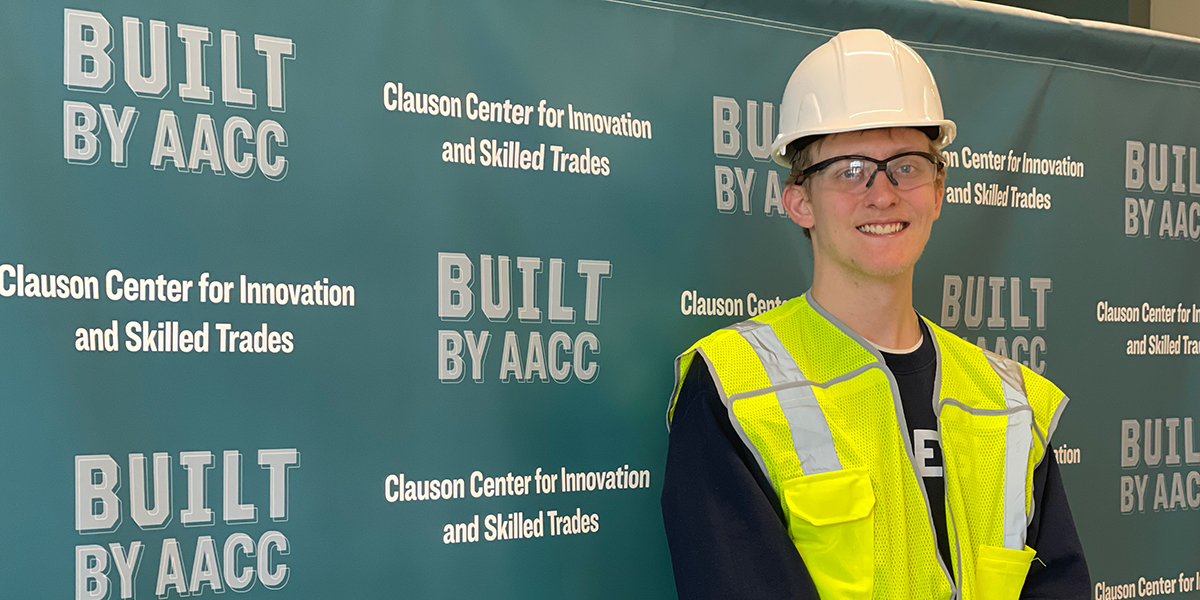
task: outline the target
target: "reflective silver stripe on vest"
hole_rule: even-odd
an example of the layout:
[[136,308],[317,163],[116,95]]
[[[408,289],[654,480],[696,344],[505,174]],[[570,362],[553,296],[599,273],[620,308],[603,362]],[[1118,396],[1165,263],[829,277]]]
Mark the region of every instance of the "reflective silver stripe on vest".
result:
[[1028,471],[1028,460],[1033,442],[1033,413],[1026,395],[1022,372],[1016,363],[985,353],[990,364],[1001,380],[1007,408],[1024,407],[1028,410],[1017,410],[1007,415],[1005,465],[1004,470],[1004,509],[1003,524],[1005,549],[1024,550],[1027,523],[1026,504],[1026,483]]
[[[789,426],[794,447],[805,475],[817,474],[841,469],[830,429],[812,389],[808,384],[775,391],[776,397]],[[804,374],[768,324],[755,321],[745,321],[728,327],[740,333],[753,349],[761,362],[772,386],[805,381]]]

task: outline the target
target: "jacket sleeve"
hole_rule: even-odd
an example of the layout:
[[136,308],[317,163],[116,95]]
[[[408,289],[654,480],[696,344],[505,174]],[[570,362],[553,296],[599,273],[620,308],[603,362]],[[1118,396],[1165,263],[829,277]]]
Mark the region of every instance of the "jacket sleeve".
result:
[[1027,544],[1036,550],[1036,557],[1027,576],[1020,598],[1027,600],[1082,600],[1090,598],[1091,579],[1069,506],[1054,453],[1051,448],[1034,473],[1034,518],[1027,531]]
[[675,410],[669,441],[661,504],[679,598],[686,600],[708,598],[735,599],[818,599],[813,583],[783,524],[782,510],[771,485],[734,430],[702,357],[698,356],[686,376]]

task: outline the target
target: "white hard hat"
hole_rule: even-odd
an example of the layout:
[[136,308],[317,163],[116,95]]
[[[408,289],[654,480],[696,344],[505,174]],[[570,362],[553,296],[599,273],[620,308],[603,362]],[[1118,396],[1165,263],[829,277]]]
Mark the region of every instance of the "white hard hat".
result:
[[938,136],[935,141],[939,149],[951,143],[956,133],[956,124],[944,118],[939,92],[931,72],[919,55],[908,46],[875,28],[843,31],[811,52],[795,69],[786,86],[780,108],[779,133],[772,144],[772,159],[784,167],[791,167],[788,145],[801,138],[842,132],[889,127],[938,127]]

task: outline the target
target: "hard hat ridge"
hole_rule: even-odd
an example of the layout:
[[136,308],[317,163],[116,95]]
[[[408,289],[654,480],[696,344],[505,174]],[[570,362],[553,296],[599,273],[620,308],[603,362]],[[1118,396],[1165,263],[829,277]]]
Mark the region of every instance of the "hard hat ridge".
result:
[[937,127],[936,145],[940,148],[949,144],[955,136],[956,125],[944,118],[940,97],[932,73],[920,56],[907,45],[875,28],[843,31],[814,50],[799,63],[788,81],[780,107],[779,133],[772,144],[772,157],[778,164],[789,166],[797,148],[788,146],[797,140],[841,132],[890,127]]

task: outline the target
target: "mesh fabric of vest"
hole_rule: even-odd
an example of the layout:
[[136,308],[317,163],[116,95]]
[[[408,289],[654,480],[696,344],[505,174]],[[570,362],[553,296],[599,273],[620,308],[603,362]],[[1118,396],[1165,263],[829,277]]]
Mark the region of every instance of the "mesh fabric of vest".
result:
[[810,381],[826,382],[867,365],[878,365],[850,379],[825,388],[813,387],[814,392],[831,430],[836,450],[843,469],[866,467],[869,471],[876,500],[873,516],[874,528],[874,599],[948,598],[951,589],[937,561],[936,544],[929,517],[898,421],[888,373],[872,354],[812,308],[803,296],[763,315],[762,320],[771,324],[781,341]]
[[[943,403],[939,417],[948,509],[947,522],[958,541],[958,551],[953,552],[954,568],[962,577],[961,586],[964,598],[975,598],[975,566],[980,545],[1003,546],[1004,486],[1007,423],[1008,415],[988,415],[972,414],[955,405]],[[1001,381],[980,349],[941,329],[933,329],[939,343],[942,373],[940,395],[941,400],[952,399],[974,408],[1001,411],[1007,408]]]
[[[963,599],[976,598],[975,573],[979,545],[1003,546],[1004,483],[1007,415],[971,414],[955,406],[944,404],[938,419],[942,439],[948,508],[954,516],[952,527],[961,552],[954,553],[956,570],[961,567]],[[1000,411],[1007,408],[1000,378],[990,364],[983,350],[929,322],[938,342],[942,364],[940,400],[954,399],[975,409]],[[1025,396],[1034,414],[1034,422],[1042,436],[1048,436],[1051,418],[1065,396],[1051,382],[1021,365]],[[1025,514],[1032,513],[1033,473],[1045,452],[1041,436],[1035,431],[1023,483],[1025,494]]]
[[[872,516],[874,544],[874,597],[895,600],[948,597],[951,589],[936,560],[937,550],[929,518],[898,423],[888,375],[882,368],[875,368],[826,388],[812,388],[830,427],[838,457],[843,468],[868,468],[876,500]],[[869,364],[881,366],[873,355],[816,312],[802,296],[753,319],[769,324],[809,381],[824,382]],[[797,458],[790,429],[774,392],[733,400],[732,413],[765,462],[769,476],[781,500],[785,483],[805,475]],[[726,397],[767,388],[771,383],[749,344],[736,332],[722,329],[697,343],[710,360]],[[788,519],[796,518],[784,507]]]
[[[1039,431],[1046,437],[1046,443],[1049,443],[1052,420],[1060,405],[1065,399],[1063,392],[1052,382],[1022,365],[1022,370],[1027,392]],[[1044,447],[1039,438],[1035,440],[1034,449],[1030,456],[1030,467],[1029,471],[1030,483],[1029,488],[1032,492],[1032,475],[1035,466],[1041,462],[1048,448]],[[1032,511],[1032,494],[1027,501]]]
[[[801,475],[800,463],[794,449],[789,426],[774,393],[736,400],[732,404],[732,410],[747,437],[765,463],[768,475],[780,498],[782,481]],[[692,349],[703,349],[715,372],[714,383],[721,387],[724,398],[769,387],[771,382],[756,354],[747,341],[737,331],[720,330],[699,341]],[[754,423],[753,427],[745,427],[745,423]]]

